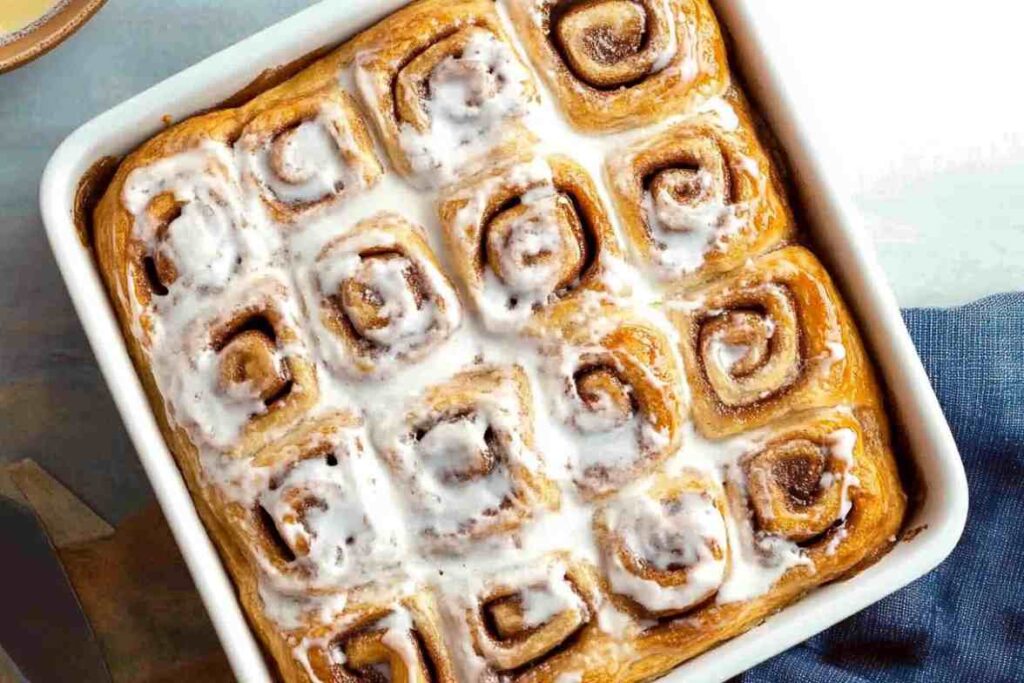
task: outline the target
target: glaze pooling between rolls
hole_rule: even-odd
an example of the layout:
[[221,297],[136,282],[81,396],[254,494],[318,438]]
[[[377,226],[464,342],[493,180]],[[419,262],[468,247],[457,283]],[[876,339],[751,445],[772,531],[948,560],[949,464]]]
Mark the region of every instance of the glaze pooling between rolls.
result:
[[291,79],[240,107],[202,114],[162,132],[125,159],[94,215],[96,255],[140,377],[202,517],[235,583],[252,627],[285,681],[647,681],[755,625],[808,591],[869,562],[888,547],[906,509],[873,368],[841,296],[814,253],[800,245],[775,151],[728,75],[721,38],[706,0],[418,0],[356,37]]

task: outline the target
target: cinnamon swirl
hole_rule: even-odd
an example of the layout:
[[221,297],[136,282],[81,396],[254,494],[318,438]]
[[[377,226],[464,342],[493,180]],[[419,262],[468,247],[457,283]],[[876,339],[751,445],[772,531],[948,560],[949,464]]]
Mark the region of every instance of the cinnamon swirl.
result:
[[728,83],[726,58],[717,23],[706,0],[509,0],[509,12],[526,45],[527,51],[555,94],[565,114],[581,129],[594,131],[620,128],[653,122],[670,114],[690,110],[702,101],[723,91]]
[[608,289],[604,274],[621,250],[594,185],[583,169],[567,158],[559,157],[518,159],[470,178],[445,192],[439,209],[446,238],[462,283],[488,328],[499,332],[519,328],[539,309],[565,298]]
[[732,107],[697,115],[609,158],[606,170],[614,197],[627,234],[645,266],[666,282],[690,283],[736,267],[751,256],[769,249],[793,237],[794,223],[777,174],[760,144],[741,95],[733,89],[726,98]]
[[327,334],[322,337],[321,351],[333,366],[357,378],[393,373],[404,363],[422,358],[452,334],[461,322],[461,304],[426,240],[422,227],[412,225],[398,214],[380,213],[365,219],[323,247],[316,261],[320,319]]
[[405,12],[403,30],[397,34],[390,25],[362,35],[356,57],[355,79],[396,169],[421,184],[430,185],[450,178],[496,150],[517,148],[530,136],[522,121],[537,98],[532,78],[506,40],[492,3],[485,0],[430,0],[418,3]]
[[878,402],[878,391],[856,328],[825,270],[811,253],[802,247],[787,247],[750,261],[740,269],[677,302],[670,316],[678,326],[682,351],[693,396],[693,419],[700,432],[711,437],[720,437],[759,427],[785,414],[804,409],[834,405],[842,401],[870,405]]

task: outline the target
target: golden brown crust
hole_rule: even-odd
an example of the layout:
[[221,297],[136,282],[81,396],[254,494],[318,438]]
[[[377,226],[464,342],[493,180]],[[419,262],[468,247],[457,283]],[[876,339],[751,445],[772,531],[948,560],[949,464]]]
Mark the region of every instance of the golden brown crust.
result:
[[[252,166],[247,169],[272,215],[282,223],[294,221],[309,211],[340,200],[358,189],[370,187],[381,178],[383,169],[377,157],[366,125],[354,100],[338,86],[331,84],[316,92],[276,103],[257,114],[243,129],[238,144],[241,151],[254,157]],[[303,185],[310,183],[308,175],[312,169],[295,169],[288,148],[292,138],[303,125],[315,127],[336,146],[331,151],[350,171],[350,176],[321,191],[303,191]],[[288,193],[297,192],[301,196],[288,197]]]
[[[514,679],[521,671],[544,672],[555,677],[560,669],[547,663],[572,647],[575,642],[595,628],[600,594],[596,577],[591,567],[560,555],[554,555],[530,570],[512,578],[499,579],[485,594],[471,596],[469,606],[455,617],[463,620],[474,647],[496,677]],[[538,599],[552,601],[558,606],[548,611],[540,623],[531,622],[527,604]]]
[[[460,323],[461,306],[453,288],[428,243],[423,228],[394,213],[382,212],[360,221],[347,232],[329,241],[317,256],[317,264],[323,269],[317,285],[320,320],[330,336],[321,343],[332,346],[332,350],[320,349],[325,356],[333,359],[338,371],[353,377],[378,376],[395,373],[401,365],[420,359],[450,336]],[[430,322],[410,330],[402,330],[403,318],[429,310]],[[396,282],[402,285],[401,293],[380,291]],[[342,261],[346,262],[341,273],[331,271]],[[406,301],[410,302],[414,311],[402,308]],[[377,282],[390,275],[391,281]]]
[[[414,4],[361,35],[356,41],[356,79],[369,104],[369,110],[394,166],[406,177],[425,170],[410,158],[400,142],[406,128],[422,133],[430,129],[432,121],[425,100],[429,92],[429,81],[434,69],[447,58],[460,57],[470,41],[476,38],[506,40],[492,0],[457,0],[443,3],[435,1]],[[514,121],[510,129],[501,135],[497,148],[507,150],[516,149],[529,134],[526,128]],[[476,85],[482,88],[481,97],[493,97],[501,84],[493,79],[493,74],[480,73]],[[524,103],[536,99],[534,84],[527,79],[518,95]]]
[[[544,509],[556,509],[559,502],[559,489],[543,474],[535,440],[532,421],[532,391],[525,373],[519,366],[501,367],[480,366],[460,373],[446,382],[431,386],[421,397],[415,397],[399,422],[387,425],[375,439],[382,456],[398,480],[402,481],[413,508],[420,510],[422,542],[428,548],[442,550],[456,549],[474,541],[512,533],[524,526],[534,514]],[[461,491],[468,485],[499,479],[507,484],[508,492],[496,506],[477,510],[458,510],[456,514],[468,514],[465,518],[456,518],[457,525],[446,524],[444,519],[456,505]],[[453,452],[448,440],[453,431],[458,436],[480,437],[473,452]]]
[[[422,131],[431,124],[421,96],[433,68],[482,32],[507,45],[503,21],[491,0],[419,0],[248,103],[191,118],[158,134],[123,160],[93,215],[95,252],[130,352],[163,434],[235,585],[252,627],[285,681],[371,680],[386,665],[393,680],[455,681],[457,648],[467,645],[483,662],[483,680],[552,681],[576,673],[591,682],[648,680],[754,625],[815,587],[846,576],[886,551],[900,528],[906,504],[893,457],[879,389],[853,321],[820,262],[804,247],[788,247],[796,232],[779,174],[755,135],[743,94],[734,89],[721,100],[739,119],[734,129],[710,112],[675,122],[606,162],[607,185],[626,239],[644,264],[657,250],[642,205],[653,176],[676,167],[708,169],[711,195],[741,206],[746,223],[691,273],[668,277],[668,299],[654,302],[678,330],[681,367],[666,330],[620,304],[631,292],[615,275],[624,255],[598,179],[564,156],[536,157],[526,122],[515,120],[481,160],[466,163],[438,199],[447,253],[434,253],[423,229],[401,218],[373,216],[324,246],[320,265],[334,263],[359,236],[384,235],[394,243],[356,249],[358,257],[406,258],[413,297],[443,311],[461,305],[441,267],[446,264],[487,328],[494,311],[485,280],[516,282],[530,265],[500,253],[524,223],[529,203],[541,197],[563,245],[552,256],[553,286],[532,299],[514,329],[553,354],[584,346],[569,377],[582,404],[650,423],[658,443],[618,469],[577,473],[573,496],[598,507],[592,525],[601,550],[592,562],[561,551],[519,574],[496,576],[487,591],[447,605],[428,584],[396,596],[389,585],[351,587],[347,606],[325,624],[302,614],[300,627],[283,627],[264,600],[267,581],[302,583],[303,597],[334,595],[338,587],[309,581],[313,556],[343,544],[303,530],[306,513],[349,503],[350,488],[310,487],[303,469],[344,467],[347,459],[367,458],[371,441],[416,507],[416,479],[429,469],[407,457],[431,457],[421,446],[433,427],[481,421],[485,447],[458,467],[436,470],[443,489],[494,475],[507,476],[511,494],[498,510],[472,515],[460,529],[432,528],[426,511],[417,541],[429,553],[456,553],[461,544],[525,536],[534,521],[566,504],[565,496],[534,459],[545,455],[534,431],[537,385],[518,365],[479,365],[413,395],[398,423],[368,432],[363,418],[349,411],[314,412],[320,385],[314,361],[333,338],[354,360],[338,374],[375,376],[382,366],[360,336],[383,325],[377,300],[342,277],[339,290],[303,300],[290,280],[270,276],[231,283],[189,328],[191,344],[213,351],[224,390],[254,391],[269,409],[246,422],[240,439],[217,453],[265,473],[255,507],[240,504],[208,478],[186,414],[174,414],[159,389],[150,350],[168,292],[180,278],[198,277],[164,245],[188,202],[168,192],[151,195],[135,213],[125,204],[132,174],[187,153],[210,181],[196,208],[221,212],[230,240],[241,242],[245,227],[218,193],[246,183],[261,188],[259,198],[282,231],[353,195],[345,185],[311,198],[284,158],[289,137],[302,124],[321,125],[358,185],[371,188],[389,171],[383,160],[407,177],[415,171],[400,143],[403,126]],[[688,111],[729,87],[724,47],[707,0],[507,0],[512,21],[533,62],[576,128],[593,131],[637,127]],[[739,550],[718,538],[717,518],[733,520],[749,534],[798,544],[807,561],[788,568],[765,593],[746,599],[720,599],[715,568],[733,563]],[[645,556],[652,546],[637,547],[636,519],[611,513],[630,500],[664,512],[659,522],[698,525],[706,571]],[[705,438],[740,435],[752,444],[726,474],[724,487],[708,473],[659,467],[686,446],[682,436],[688,416]],[[231,174],[213,149],[272,158],[258,168],[284,171],[284,195],[254,175]],[[554,587],[563,603],[535,624],[523,604]],[[296,328],[316,315],[328,333],[313,342]],[[588,53],[605,26],[610,43],[617,55]],[[530,76],[522,87],[523,102],[540,97]],[[393,371],[420,360],[414,345]],[[680,38],[673,52],[664,41],[672,29]],[[387,155],[377,158],[371,127]],[[692,416],[688,415],[684,374],[691,390]],[[727,368],[707,369],[723,352]],[[659,185],[688,182],[670,173]],[[643,476],[643,490],[627,485]]]
[[[580,165],[560,155],[545,158],[515,157],[443,191],[439,211],[454,267],[466,291],[488,326],[498,330],[519,327],[537,311],[558,301],[608,289],[604,276],[611,260],[620,258],[621,248],[593,182]],[[557,234],[558,246],[538,255],[518,246],[550,227]]]
[[554,92],[563,110],[577,128],[589,131],[616,129],[652,122],[671,114],[690,111],[699,103],[725,90],[729,80],[724,46],[714,14],[705,0],[587,0],[581,3],[570,0],[510,0],[508,8],[531,58]]
[[318,643],[305,650],[308,669],[297,672],[296,681],[320,681],[324,683],[356,683],[360,681],[378,681],[381,667],[389,673],[389,680],[395,683],[453,683],[457,680],[442,634],[440,613],[430,593],[420,593],[401,601],[408,614],[407,623],[385,624],[396,613],[386,606],[370,605],[353,605],[348,607],[345,622],[292,634],[293,638]]
[[[727,120],[731,115],[709,112],[695,116],[608,157],[606,168],[609,185],[628,238],[642,264],[661,279],[682,284],[696,283],[737,267],[747,259],[794,238],[795,225],[778,172],[760,143],[747,105],[741,93],[734,87],[725,96],[736,121]],[[694,260],[695,247],[700,256]]]
[[688,406],[682,391],[682,373],[665,334],[649,322],[629,311],[605,304],[594,307],[580,307],[571,300],[555,305],[536,319],[528,332],[541,339],[550,357],[550,373],[555,384],[552,390],[569,427],[597,442],[632,422],[634,430],[630,453],[617,453],[611,462],[596,461],[575,464],[574,479],[584,497],[602,498],[654,470],[681,447],[684,422],[688,416]]
[[797,246],[784,248],[759,257],[721,279],[670,304],[670,316],[679,329],[681,348],[693,397],[693,416],[696,427],[707,437],[717,438],[761,427],[788,413],[845,402],[854,405],[877,405],[881,397],[855,324],[822,265],[807,249]]

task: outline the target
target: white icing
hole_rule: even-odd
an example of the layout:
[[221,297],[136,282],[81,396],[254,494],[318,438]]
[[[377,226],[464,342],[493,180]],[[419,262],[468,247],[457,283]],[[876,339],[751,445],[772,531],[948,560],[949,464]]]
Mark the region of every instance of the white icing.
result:
[[769,590],[774,583],[793,567],[807,566],[813,569],[813,563],[795,543],[781,537],[760,533],[755,530],[749,509],[745,503],[747,495],[746,480],[739,463],[734,460],[723,465],[724,475],[729,484],[735,488],[742,502],[741,506],[733,505],[733,514],[725,517],[730,541],[730,562],[725,581],[719,590],[715,600],[719,603],[728,603],[751,599]]
[[241,165],[245,173],[272,198],[285,204],[299,208],[328,199],[337,199],[344,193],[366,188],[366,166],[375,166],[375,161],[365,156],[350,129],[344,111],[336,104],[323,105],[317,116],[273,137],[251,134],[243,137],[239,144]]
[[684,610],[713,595],[723,582],[727,566],[727,534],[722,515],[708,496],[697,492],[687,491],[668,501],[654,500],[647,496],[635,496],[620,499],[606,509],[606,523],[631,555],[661,571],[685,572],[686,580],[678,585],[667,586],[630,572],[615,551],[606,557],[606,569],[611,587],[616,592],[630,597],[651,611]]
[[[411,123],[401,122],[399,143],[411,166],[416,183],[425,187],[435,187],[451,179],[458,171],[499,145],[509,132],[508,123],[524,116],[533,103],[525,86],[530,77],[507,45],[488,31],[478,28],[471,35],[460,55],[448,55],[434,69],[428,79],[424,107],[429,120],[429,128],[421,130]],[[356,80],[368,101],[376,101],[377,84],[357,67]]]
[[844,520],[853,506],[849,496],[849,489],[859,485],[860,481],[853,472],[855,461],[854,454],[857,438],[856,432],[848,427],[834,431],[829,437],[830,445],[830,453],[833,458],[843,463],[840,518]]
[[[747,224],[735,205],[715,199],[694,205],[678,201],[667,189],[663,188],[654,195],[649,191],[644,191],[642,208],[649,228],[659,247],[652,254],[658,266],[669,274],[692,273],[702,265],[708,252],[722,249],[729,238],[741,230]],[[705,183],[714,182],[709,173],[702,170],[698,175],[698,182]]]
[[[316,261],[316,283],[322,298],[334,297],[331,307],[341,305],[345,315],[344,305],[338,303],[338,294],[346,281],[358,282],[379,298],[381,304],[376,315],[387,322],[379,327],[355,330],[361,337],[376,345],[373,350],[372,371],[366,372],[351,355],[353,351],[320,324],[314,326],[314,335],[321,351],[333,366],[357,376],[369,374],[378,377],[393,373],[402,362],[417,358],[448,337],[461,323],[461,305],[450,284],[433,262],[411,251],[385,258],[363,258],[362,254],[373,254],[389,248],[396,248],[395,239],[391,234],[378,230],[351,235],[329,245]],[[425,288],[424,292],[418,293],[409,279],[414,278]],[[377,218],[382,221],[390,219],[386,214]]]
[[723,341],[715,337],[711,344],[711,352],[716,364],[729,374],[735,365],[750,353],[750,347],[742,344],[734,344]]

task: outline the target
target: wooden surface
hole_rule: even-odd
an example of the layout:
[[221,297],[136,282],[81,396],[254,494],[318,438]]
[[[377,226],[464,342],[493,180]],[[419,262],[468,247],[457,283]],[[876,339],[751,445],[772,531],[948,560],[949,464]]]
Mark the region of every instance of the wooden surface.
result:
[[[129,514],[114,529],[35,462],[27,460],[0,466],[0,494],[32,508],[47,533],[86,614],[108,666],[113,683],[154,683],[224,681],[231,679],[229,666],[172,536],[155,501]],[[21,682],[5,655],[0,650],[0,683]]]

